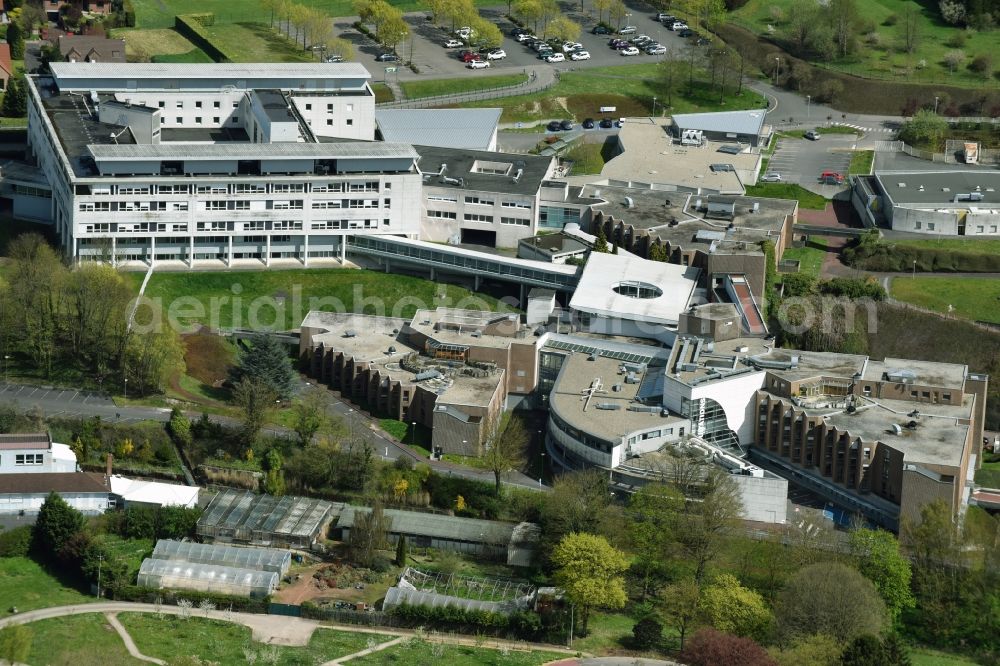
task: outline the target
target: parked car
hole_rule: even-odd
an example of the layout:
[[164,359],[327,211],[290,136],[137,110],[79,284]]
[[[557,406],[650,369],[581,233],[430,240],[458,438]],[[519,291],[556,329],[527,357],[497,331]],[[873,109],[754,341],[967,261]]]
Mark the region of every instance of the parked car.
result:
[[552,120],[547,125],[547,130],[551,132],[556,132],[561,130],[561,123],[557,120]]
[[661,22],[661,23],[666,20],[675,18],[674,16],[667,13],[660,12],[655,16],[655,20]]
[[583,49],[583,45],[578,42],[564,42],[561,47],[563,52],[568,54],[574,51],[581,50]]
[[527,28],[515,27],[510,32],[511,36],[515,37],[515,38],[521,35],[526,34],[530,34],[530,32]]
[[472,69],[483,69],[488,68],[491,66],[489,61],[485,60],[480,60],[476,59],[478,60],[473,60],[467,63],[466,67]]
[[781,174],[777,173],[768,173],[763,175],[760,179],[763,182],[782,182],[783,180]]
[[821,173],[820,180],[822,183],[829,184],[842,184],[845,179],[843,175],[838,172],[830,171],[825,171]]
[[536,40],[535,36],[529,33],[521,33],[515,37],[516,41],[523,43],[527,43]]
[[481,60],[480,54],[470,51],[464,51],[460,53],[459,58],[462,62],[468,63],[477,60]]
[[582,123],[582,127],[585,129],[593,129],[595,126],[595,122],[593,118],[586,118]]
[[338,63],[344,61],[343,55],[337,54],[328,54],[323,57],[323,63]]
[[532,46],[533,50],[540,51],[546,49],[550,49],[551,51],[551,46],[544,41],[538,39]]
[[562,120],[560,124],[560,128],[565,131],[573,130],[575,126],[572,120],[566,120]]
[[635,56],[640,54],[639,49],[633,46],[629,46],[620,50],[619,52],[621,56]]
[[808,130],[810,131],[805,132],[803,136],[809,140],[816,141],[820,140],[821,135],[817,131],[813,130]]
[[[551,49],[547,49],[539,52],[537,57],[542,60],[546,60],[555,53]],[[557,54],[561,56],[564,54]]]
[[467,27],[461,27],[454,31],[453,34],[464,39],[469,39],[473,33],[472,27],[465,26]]
[[650,42],[653,41],[649,36],[645,35],[640,35],[630,40],[633,45],[641,47]]
[[612,30],[606,26],[602,25],[599,25],[594,27],[591,31],[592,34],[597,35],[602,35],[611,34]]
[[610,40],[608,44],[611,48],[616,49],[629,44],[626,40],[616,38],[611,40]]
[[678,31],[678,35],[683,38],[688,38],[694,35],[695,32],[689,28],[685,28]]
[[628,25],[621,28],[617,33],[621,35],[634,34],[637,32],[637,26]]
[[658,44],[651,44],[646,47],[645,52],[649,55],[664,55],[667,51],[666,47],[662,45]]
[[599,123],[600,128],[605,129],[610,129],[614,127],[614,123],[612,119],[604,118]]
[[381,53],[374,58],[378,62],[397,62],[401,59],[399,56],[393,53]]
[[465,44],[461,40],[455,39],[448,39],[444,44],[444,48],[456,48],[461,47]]
[[669,30],[678,31],[690,28],[685,22],[681,21],[676,21],[668,26]]
[[558,53],[553,52],[552,54],[548,55],[545,59],[547,62],[552,63],[565,62],[566,59],[564,54]]
[[487,60],[496,60],[506,58],[507,55],[503,49],[496,48],[491,50],[487,54]]
[[588,60],[592,57],[589,52],[584,50],[579,50],[570,54],[570,59],[575,61]]

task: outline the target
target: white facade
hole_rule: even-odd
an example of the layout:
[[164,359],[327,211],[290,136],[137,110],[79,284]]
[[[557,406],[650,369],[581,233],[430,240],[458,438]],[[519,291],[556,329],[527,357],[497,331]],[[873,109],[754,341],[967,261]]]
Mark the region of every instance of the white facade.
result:
[[[413,166],[417,156],[410,145],[374,143],[374,98],[365,68],[355,65],[178,65],[108,65],[89,63],[58,63],[51,78],[29,78],[29,146],[52,189],[49,213],[67,255],[77,258],[138,262],[171,261],[191,265],[226,267],[242,260],[269,266],[273,260],[292,260],[306,266],[312,260],[344,258],[346,235],[373,234],[415,235],[419,232],[420,178]],[[149,132],[130,131],[129,113],[117,113],[124,125],[98,122],[98,107],[109,100],[145,108],[160,127]],[[339,139],[322,143],[318,137]]]
[[[0,493],[0,514],[37,514],[49,493],[45,492],[35,492],[31,493]],[[103,514],[110,506],[108,493],[75,493],[67,492],[59,494],[70,506],[87,515]]]
[[189,486],[134,479],[129,479],[120,475],[112,475],[110,479],[111,492],[117,504],[126,507],[130,505],[162,506],[177,506],[187,508],[197,508],[200,488],[196,486]]
[[47,473],[69,473],[77,471],[77,457],[68,445],[42,441],[33,444],[29,443],[20,444],[0,441],[0,474]]
[[[713,400],[723,409],[728,428],[736,434],[740,443],[746,445],[754,441],[755,433],[754,409],[756,392],[763,387],[765,371],[750,371],[731,377],[706,381],[699,384],[691,385],[668,374],[664,378],[663,405],[672,412],[683,413],[685,400],[693,402],[700,407],[702,400]],[[703,436],[704,419],[692,418],[692,428],[695,435]]]

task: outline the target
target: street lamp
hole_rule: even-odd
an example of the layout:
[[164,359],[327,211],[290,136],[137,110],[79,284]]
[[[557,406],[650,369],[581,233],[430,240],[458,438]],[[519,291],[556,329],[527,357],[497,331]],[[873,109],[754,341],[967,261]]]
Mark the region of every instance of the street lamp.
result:
[[810,113],[810,111],[811,95],[807,95],[807,118],[809,117]]
[[354,422],[353,416],[354,410],[352,408],[348,410],[348,416],[349,426],[351,441],[353,442],[354,437],[353,426],[353,420]]
[[775,57],[776,64],[775,71],[775,84],[774,84],[777,88],[778,83],[778,79],[780,68],[780,59],[779,57]]
[[916,260],[913,260],[912,265],[912,270],[911,279],[915,279]]
[[4,360],[4,381],[6,384],[7,380],[7,374],[8,362],[10,358],[10,356],[5,354],[3,358]]
[[939,97],[937,96],[935,96],[935,102],[934,113],[937,114],[938,109]]
[[652,111],[654,118],[656,114],[656,103],[657,97],[654,96],[652,99]]
[[123,379],[124,383],[124,392],[123,390],[124,395],[123,396],[126,401],[127,399],[127,387],[128,379],[127,377]]
[[415,428],[417,424],[416,422],[411,422],[411,445],[415,445]]

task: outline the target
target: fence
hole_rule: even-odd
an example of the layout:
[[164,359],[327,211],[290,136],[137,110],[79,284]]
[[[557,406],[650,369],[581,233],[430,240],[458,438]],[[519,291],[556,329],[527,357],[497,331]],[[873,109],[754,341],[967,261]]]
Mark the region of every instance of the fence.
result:
[[445,104],[454,104],[505,97],[515,94],[527,94],[544,90],[555,84],[555,79],[548,81],[541,81],[534,70],[530,70],[526,81],[512,85],[481,89],[468,92],[442,95],[417,99],[378,103],[377,108],[420,108],[433,107]]
[[[970,320],[964,317],[954,314],[941,312],[906,302],[897,300],[890,297],[886,299],[886,302],[892,305],[949,320],[964,322],[982,330],[992,332],[996,332],[1000,331],[1000,324],[993,323],[979,320]],[[906,278],[893,278],[896,279],[908,279]]]

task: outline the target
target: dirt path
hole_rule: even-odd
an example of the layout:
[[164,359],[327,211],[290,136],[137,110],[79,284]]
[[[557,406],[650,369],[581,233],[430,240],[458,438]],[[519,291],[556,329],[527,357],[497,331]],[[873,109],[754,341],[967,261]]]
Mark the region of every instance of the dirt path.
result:
[[116,630],[123,642],[130,655],[136,659],[164,666],[166,662],[160,659],[147,656],[142,654],[138,649],[131,636],[119,621],[116,613],[106,613],[105,616],[112,627]]

